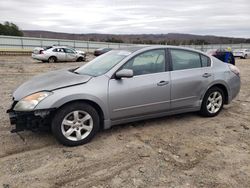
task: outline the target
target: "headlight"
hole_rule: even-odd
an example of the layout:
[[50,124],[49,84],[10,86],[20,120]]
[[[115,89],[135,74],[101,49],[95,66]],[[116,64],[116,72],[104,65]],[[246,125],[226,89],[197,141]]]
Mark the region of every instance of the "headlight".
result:
[[15,105],[14,110],[17,111],[32,111],[36,106],[41,101],[53,93],[51,92],[37,92],[39,93],[35,93],[31,95],[27,96],[22,99]]

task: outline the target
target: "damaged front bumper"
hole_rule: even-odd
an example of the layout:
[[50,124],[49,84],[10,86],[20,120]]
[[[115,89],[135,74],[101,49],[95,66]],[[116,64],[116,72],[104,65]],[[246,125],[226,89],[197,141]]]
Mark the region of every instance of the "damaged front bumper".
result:
[[14,105],[12,105],[12,106],[7,112],[9,115],[10,123],[15,126],[14,129],[11,130],[12,133],[27,130],[35,131],[42,130],[49,130],[52,118],[53,113],[55,109],[51,109],[37,110],[27,112],[15,111],[13,109]]

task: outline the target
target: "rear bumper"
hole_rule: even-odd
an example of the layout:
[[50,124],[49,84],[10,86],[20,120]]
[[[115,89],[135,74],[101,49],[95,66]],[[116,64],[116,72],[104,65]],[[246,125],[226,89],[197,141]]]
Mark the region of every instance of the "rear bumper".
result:
[[34,59],[44,61],[48,60],[49,59],[42,54],[36,54],[32,53],[31,57]]
[[244,54],[242,53],[238,54],[233,54],[234,57],[239,57],[243,58],[244,56]]
[[26,130],[30,130],[34,131],[41,130],[49,130],[50,128],[50,126],[54,109],[39,110],[30,112],[21,112],[13,111],[12,109],[8,109],[7,112],[9,114],[10,124],[13,125],[13,130],[12,128],[11,132],[18,132]]
[[235,75],[232,73],[229,79],[230,92],[229,95],[229,101],[228,101],[229,103],[239,94],[241,86],[241,82],[240,77]]

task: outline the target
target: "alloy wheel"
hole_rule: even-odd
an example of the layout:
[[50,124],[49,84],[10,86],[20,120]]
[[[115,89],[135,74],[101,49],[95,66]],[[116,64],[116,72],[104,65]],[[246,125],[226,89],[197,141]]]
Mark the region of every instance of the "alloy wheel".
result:
[[220,92],[216,91],[215,91],[211,93],[208,98],[206,106],[209,113],[213,114],[218,112],[222,106],[223,101],[222,94]]
[[84,139],[90,134],[93,129],[93,119],[89,113],[85,111],[73,111],[71,112],[65,116],[61,124],[61,129],[63,134],[68,140],[75,141],[79,141]]

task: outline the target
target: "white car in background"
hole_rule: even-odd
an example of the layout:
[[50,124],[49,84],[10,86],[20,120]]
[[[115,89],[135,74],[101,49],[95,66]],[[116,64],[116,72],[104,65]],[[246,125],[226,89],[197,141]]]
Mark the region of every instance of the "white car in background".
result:
[[32,53],[32,58],[38,60],[45,62],[54,63],[54,62],[73,61],[78,61],[76,62],[85,61],[86,59],[86,53],[82,51],[78,51],[72,48],[71,48],[64,46],[49,46],[51,47],[43,48],[35,48]]
[[246,59],[246,58],[250,58],[250,49],[237,49],[233,51],[233,53],[234,57],[238,57]]

